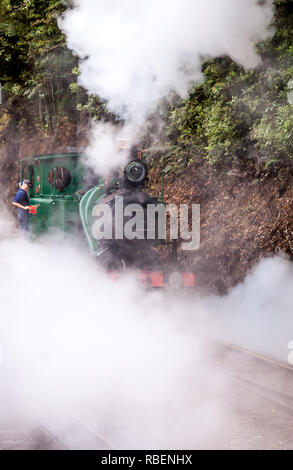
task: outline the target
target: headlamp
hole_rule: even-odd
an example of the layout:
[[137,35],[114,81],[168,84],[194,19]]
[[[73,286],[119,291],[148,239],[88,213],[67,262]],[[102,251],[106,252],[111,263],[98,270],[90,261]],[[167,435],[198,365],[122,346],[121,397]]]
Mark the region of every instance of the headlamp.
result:
[[125,176],[130,183],[139,184],[145,181],[147,174],[147,170],[145,165],[140,161],[133,161],[129,163],[128,164],[125,169]]

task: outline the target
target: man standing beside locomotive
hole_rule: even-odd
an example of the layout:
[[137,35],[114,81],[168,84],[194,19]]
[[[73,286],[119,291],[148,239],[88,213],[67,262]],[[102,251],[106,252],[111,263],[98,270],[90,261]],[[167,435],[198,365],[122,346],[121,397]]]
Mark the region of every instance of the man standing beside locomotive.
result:
[[29,180],[25,179],[22,183],[14,198],[12,202],[13,205],[18,208],[18,215],[19,227],[21,231],[24,231],[24,234],[27,235],[29,230],[29,208],[30,210],[28,191],[31,184]]

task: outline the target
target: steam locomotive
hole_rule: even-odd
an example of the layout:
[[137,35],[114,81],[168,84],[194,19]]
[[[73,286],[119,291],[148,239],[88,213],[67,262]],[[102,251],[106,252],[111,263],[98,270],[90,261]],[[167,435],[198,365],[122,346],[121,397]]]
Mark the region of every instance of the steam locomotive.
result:
[[[177,246],[175,241],[171,242],[159,239],[157,235],[158,227],[156,222],[153,235],[148,237],[148,228],[145,224],[140,228],[143,233],[130,240],[126,238],[123,230],[121,236],[96,237],[94,228],[97,221],[97,211],[101,206],[109,208],[114,228],[117,208],[116,203],[118,199],[122,205],[123,227],[130,220],[131,214],[125,215],[124,208],[130,204],[139,204],[146,213],[149,204],[163,204],[162,197],[154,197],[144,191],[148,178],[148,172],[146,164],[138,157],[128,162],[121,173],[114,174],[109,178],[100,178],[84,165],[81,153],[69,153],[37,156],[22,160],[20,164],[20,182],[25,177],[31,181],[31,186],[29,190],[30,205],[37,207],[36,213],[30,215],[29,225],[32,238],[36,238],[56,230],[72,237],[82,237],[86,242],[92,254],[105,268],[113,277],[119,277],[121,272],[130,269],[135,270],[140,281],[144,284],[151,287],[193,287],[195,283],[195,277],[194,273],[178,269],[177,256]],[[158,252],[158,247],[160,243],[170,244],[172,255],[170,261],[162,266]]]

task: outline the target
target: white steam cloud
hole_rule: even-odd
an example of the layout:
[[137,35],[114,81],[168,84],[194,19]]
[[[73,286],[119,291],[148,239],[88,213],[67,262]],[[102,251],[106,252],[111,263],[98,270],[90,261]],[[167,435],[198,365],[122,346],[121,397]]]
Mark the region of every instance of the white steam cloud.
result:
[[[273,0],[262,1],[254,0],[159,0],[75,0],[73,9],[68,10],[59,24],[67,37],[68,46],[81,56],[79,83],[89,91],[109,101],[109,109],[133,124],[138,128],[142,125],[148,113],[153,110],[160,100],[174,90],[183,97],[186,97],[192,85],[201,80],[201,67],[204,60],[211,57],[229,55],[232,59],[246,67],[254,67],[260,62],[255,52],[255,43],[266,38],[270,35],[269,27],[273,14]],[[108,154],[107,147],[101,144],[99,155],[96,154],[97,145],[93,145],[89,152],[90,158],[98,169],[109,169],[110,163],[104,160],[102,164],[95,162],[104,151]],[[137,135],[133,134],[127,137],[135,142]],[[117,163],[114,157],[113,167]]]
[[200,309],[200,316],[205,315],[202,323],[207,329],[208,334],[224,341],[233,343],[253,351],[266,355],[283,362],[287,362],[289,352],[288,345],[293,339],[293,301],[291,293],[293,289],[293,264],[289,259],[281,257],[263,259],[247,277],[244,282],[232,289],[228,296],[220,297],[211,297],[199,300]]
[[[60,428],[60,411],[72,414],[77,420],[81,420],[115,448],[185,448],[199,445],[197,439],[209,439],[211,422],[215,433],[225,414],[224,406],[218,406],[214,396],[224,387],[225,379],[217,380],[217,375],[204,368],[202,341],[183,320],[180,311],[158,293],[145,294],[131,277],[113,282],[99,270],[93,259],[59,243],[30,244],[16,237],[0,243],[0,275],[1,287],[0,340],[3,358],[0,370],[0,415],[7,408],[29,416],[45,425],[55,423],[55,428]],[[78,431],[78,426],[67,430],[67,440]],[[201,406],[194,406],[197,401]]]
[[61,24],[67,38],[69,47],[76,51],[82,58],[88,57],[80,64],[81,72],[80,83],[92,93],[108,100],[112,111],[138,121],[163,97],[172,89],[181,95],[186,96],[192,84],[201,79],[201,67],[203,58],[226,55],[247,67],[252,67],[259,63],[254,48],[256,42],[268,36],[268,25],[272,17],[272,1],[261,6],[257,0],[169,0],[143,0],[139,2],[132,0],[76,0],[74,9],[67,12]]
[[[216,369],[217,357],[207,358],[205,335],[236,343],[286,362],[288,353],[288,342],[293,339],[292,308],[292,293],[293,280],[292,265],[286,260],[279,258],[263,261],[247,279],[227,296],[202,298],[198,294],[187,298],[176,295],[176,299],[161,292],[146,292],[139,288],[132,277],[125,277],[118,282],[110,280],[98,267],[90,256],[55,240],[31,243],[11,234],[2,238],[0,245],[0,339],[2,354],[0,373],[0,417],[3,409],[13,409],[37,419],[42,416],[42,425],[53,422],[60,428],[60,410],[67,411],[83,422],[116,448],[213,448],[227,417],[231,395],[229,379]],[[79,430],[71,426],[63,437],[71,438]],[[2,214],[3,226],[8,223],[7,216]]]

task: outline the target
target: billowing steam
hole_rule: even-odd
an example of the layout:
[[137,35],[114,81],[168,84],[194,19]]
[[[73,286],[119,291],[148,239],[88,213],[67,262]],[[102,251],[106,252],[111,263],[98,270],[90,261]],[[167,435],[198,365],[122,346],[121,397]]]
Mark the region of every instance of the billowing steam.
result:
[[[42,424],[55,422],[58,428],[60,417],[59,410],[68,412],[84,422],[116,448],[212,448],[224,425],[231,396],[228,377],[216,370],[217,356],[207,358],[205,337],[211,336],[244,346],[286,361],[288,341],[293,340],[291,296],[293,282],[292,265],[280,257],[262,262],[245,282],[232,290],[229,296],[203,298],[198,295],[190,297],[142,291],[132,276],[113,281],[101,271],[89,254],[80,252],[57,238],[32,244],[12,234],[2,238],[0,246],[0,338],[2,357],[0,372],[1,388],[0,413],[9,407],[34,419],[42,418]],[[79,430],[71,427],[66,431],[70,436]],[[9,221],[2,215],[3,225]]]
[[[0,417],[3,409],[11,408],[38,420],[46,427],[47,420],[59,424],[59,410],[67,412],[82,420],[116,448],[185,447],[198,445],[197,439],[209,437],[211,420],[220,420],[225,413],[222,406],[218,407],[214,397],[224,385],[224,380],[217,381],[215,373],[205,370],[201,340],[183,319],[180,309],[158,293],[145,294],[131,277],[116,281],[110,280],[89,257],[57,241],[32,244],[16,237],[2,241],[0,248],[0,269],[1,291],[0,338],[3,360],[0,369],[1,388],[0,393]],[[71,428],[67,432],[73,435],[79,429]],[[218,428],[214,422],[213,433]]]
[[[136,133],[143,123],[146,116],[158,103],[160,99],[168,95],[172,89],[183,97],[187,95],[192,85],[201,80],[201,67],[204,60],[211,57],[229,55],[232,59],[246,67],[254,67],[259,61],[254,48],[257,41],[267,38],[270,33],[268,28],[273,14],[272,0],[263,1],[255,0],[179,0],[142,0],[138,2],[134,0],[75,0],[73,9],[67,11],[60,24],[67,37],[68,46],[79,54],[82,59],[80,63],[81,74],[78,81],[89,91],[108,101],[109,109],[136,126]],[[96,162],[107,148],[101,145],[99,153],[90,150],[91,159],[100,170],[103,166]],[[138,137],[135,132],[127,136],[132,142]]]
[[272,2],[267,2],[261,6],[257,0],[171,0],[166,4],[166,0],[143,0],[139,2],[132,0],[76,0],[74,9],[67,12],[61,24],[67,38],[69,47],[75,50],[84,59],[80,65],[81,70],[80,83],[90,92],[108,100],[111,110],[132,120],[140,121],[153,106],[172,89],[182,95],[187,95],[191,85],[201,79],[201,67],[203,58],[225,55],[229,55],[236,61],[248,67],[254,66],[259,62],[254,50],[255,42],[268,36],[268,25],[272,17]]
[[291,261],[283,257],[267,258],[259,263],[247,277],[244,282],[233,288],[227,297],[211,297],[199,300],[200,308],[200,316],[205,316],[202,322],[209,336],[214,336],[222,341],[230,342],[259,353],[266,355],[286,363],[289,355],[288,345],[293,339],[293,322],[292,307],[293,303],[291,294],[293,287],[293,267]]

